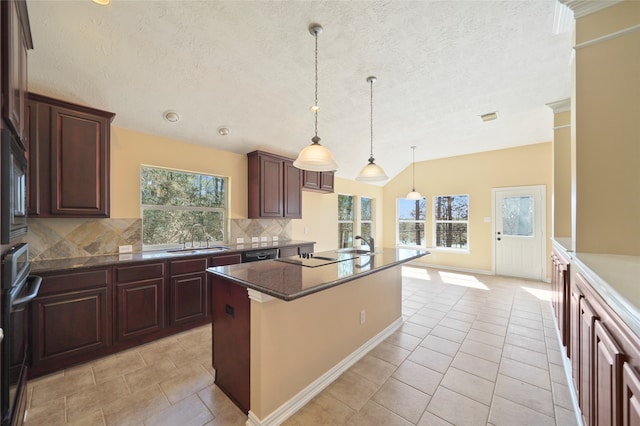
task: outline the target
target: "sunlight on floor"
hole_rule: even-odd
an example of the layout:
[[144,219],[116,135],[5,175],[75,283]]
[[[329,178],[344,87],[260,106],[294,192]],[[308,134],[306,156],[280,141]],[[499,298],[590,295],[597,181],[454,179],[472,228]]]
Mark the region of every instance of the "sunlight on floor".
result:
[[542,289],[527,287],[522,287],[522,289],[523,289],[534,296],[540,300],[545,301],[551,301],[552,297],[552,293],[551,290]]
[[441,278],[443,283],[472,288],[484,290],[489,290],[489,288],[478,280],[475,276],[450,272],[439,271],[439,274]]
[[402,266],[402,277],[414,278],[428,281],[432,279],[428,276],[428,269],[421,267],[416,267]]

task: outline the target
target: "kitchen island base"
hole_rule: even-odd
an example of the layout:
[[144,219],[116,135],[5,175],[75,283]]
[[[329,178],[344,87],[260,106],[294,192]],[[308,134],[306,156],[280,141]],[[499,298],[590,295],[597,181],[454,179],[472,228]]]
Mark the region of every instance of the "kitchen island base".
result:
[[[248,425],[277,425],[294,413],[368,352],[402,325],[401,305],[402,289],[401,265],[397,265],[292,301],[284,301],[253,290],[249,290],[221,276],[214,275],[213,365],[216,371],[216,383],[242,409],[248,413]],[[245,389],[249,389],[249,404]],[[247,372],[247,353],[249,367]]]

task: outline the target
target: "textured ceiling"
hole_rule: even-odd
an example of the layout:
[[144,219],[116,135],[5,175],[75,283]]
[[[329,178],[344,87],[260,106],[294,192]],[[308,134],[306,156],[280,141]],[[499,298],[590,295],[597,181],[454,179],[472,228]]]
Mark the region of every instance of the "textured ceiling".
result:
[[[29,91],[116,112],[114,125],[241,153],[261,149],[294,157],[313,137],[313,115],[309,110],[314,98],[314,38],[308,31],[309,23],[318,22],[325,28],[319,39],[319,135],[334,154],[339,165],[338,176],[353,179],[368,158],[370,138],[369,74],[379,77],[374,86],[374,156],[391,178],[411,164],[411,146],[416,144],[416,161],[549,141],[552,137],[552,111],[544,105],[570,96],[571,34],[552,34],[555,0],[505,1],[137,1],[112,0],[107,8],[88,1],[27,1],[35,49],[29,52]],[[169,123],[162,118],[165,110],[178,110],[182,119],[177,123]],[[478,115],[498,110],[499,120],[483,123]],[[225,138],[216,132],[221,125],[232,129]]]

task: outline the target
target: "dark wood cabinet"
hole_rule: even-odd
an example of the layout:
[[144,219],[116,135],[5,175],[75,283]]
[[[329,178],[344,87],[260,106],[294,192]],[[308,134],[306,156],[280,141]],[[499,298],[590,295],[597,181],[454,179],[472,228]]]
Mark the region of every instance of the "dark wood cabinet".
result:
[[2,115],[5,122],[20,142],[26,148],[27,138],[25,111],[26,102],[28,61],[27,51],[33,47],[26,2],[25,0],[9,0],[0,2],[0,12],[1,20],[0,27],[2,43],[0,47],[2,58],[2,67],[1,71],[2,79]]
[[305,170],[302,172],[303,180],[302,187],[304,190],[327,193],[334,193],[334,172],[318,172]]
[[111,277],[111,267],[67,273],[44,275],[39,294],[31,304],[32,326],[32,361],[34,367],[43,367],[50,370],[60,368],[89,359],[97,353],[111,344],[109,316],[110,301],[108,296]]
[[562,344],[566,349],[566,353],[570,358],[570,333],[571,329],[570,324],[570,267],[569,262],[559,251],[554,248],[552,252],[551,260],[552,266],[551,284],[552,292],[552,302],[561,339]]
[[622,426],[640,426],[640,375],[637,370],[628,363],[623,364],[622,381],[622,409],[621,422]]
[[69,103],[30,93],[28,106],[29,128],[30,193],[29,198],[30,215],[44,217],[109,217],[110,211],[110,124],[114,117],[112,113]]
[[579,360],[579,386],[577,390],[578,394],[578,402],[582,415],[582,419],[585,424],[589,426],[592,412],[592,398],[591,377],[593,346],[592,342],[593,330],[593,325],[596,318],[590,305],[584,297],[580,299],[579,309],[580,337],[578,352]]
[[601,321],[595,321],[594,326],[594,333],[593,384],[593,425],[619,425],[619,420],[621,412],[621,404],[622,400],[620,395],[623,355],[621,350],[616,342],[604,326]]
[[170,324],[174,325],[201,319],[207,316],[207,300],[209,293],[207,283],[207,257],[172,261],[168,264],[171,275],[170,282],[170,299],[171,303],[170,310]]
[[116,286],[115,285],[116,297],[116,337],[118,341],[135,338],[160,331],[165,327],[165,263],[160,263],[147,264],[115,268]]
[[248,218],[275,218],[279,217],[290,218],[301,218],[301,198],[302,180],[301,171],[293,166],[293,160],[280,156],[259,151],[255,151],[248,154]]
[[213,324],[212,328],[213,350],[213,366],[216,372],[215,377],[215,383],[226,394],[246,413],[250,410],[250,301],[248,297],[246,288],[229,282],[218,276],[213,276],[213,293],[212,297],[213,305]]

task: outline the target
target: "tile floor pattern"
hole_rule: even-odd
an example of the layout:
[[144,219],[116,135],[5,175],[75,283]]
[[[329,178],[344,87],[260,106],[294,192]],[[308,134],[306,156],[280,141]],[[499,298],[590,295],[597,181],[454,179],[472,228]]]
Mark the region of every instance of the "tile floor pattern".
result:
[[[403,267],[403,327],[364,357],[283,424],[288,425],[510,425],[577,425],[557,339],[550,301],[550,286],[545,283],[502,277],[469,274],[433,269]],[[28,382],[29,412],[26,426],[41,425],[244,425],[247,417],[214,385],[211,364],[210,326],[206,326]]]

